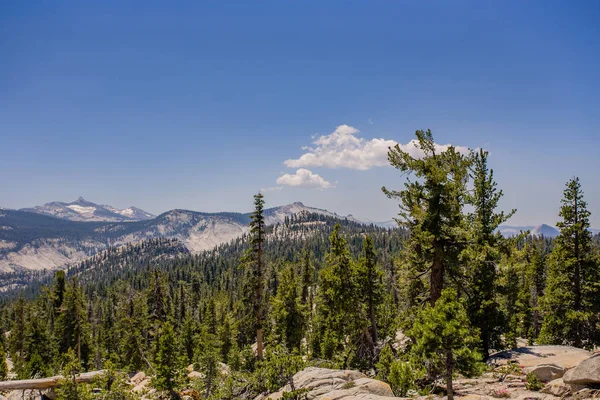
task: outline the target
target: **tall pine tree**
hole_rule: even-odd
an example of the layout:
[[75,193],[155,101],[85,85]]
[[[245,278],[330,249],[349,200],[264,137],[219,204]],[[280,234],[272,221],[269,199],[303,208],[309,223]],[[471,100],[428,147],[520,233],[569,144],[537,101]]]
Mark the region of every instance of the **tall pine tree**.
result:
[[497,302],[497,265],[501,257],[501,251],[507,242],[497,230],[499,226],[511,217],[517,210],[513,210],[507,214],[495,212],[503,193],[497,187],[494,177],[493,170],[489,170],[487,161],[488,152],[481,150],[472,156],[471,175],[473,183],[473,190],[467,197],[467,201],[475,209],[468,217],[470,229],[469,245],[462,254],[463,261],[466,265],[466,276],[467,280],[465,290],[467,297],[467,308],[470,321],[473,326],[479,328],[481,337],[482,354],[487,358],[490,348],[502,348],[500,343],[503,321]]
[[408,177],[403,190],[398,191],[382,188],[383,192],[390,198],[399,200],[401,212],[397,221],[410,230],[407,253],[411,258],[408,262],[412,277],[429,276],[428,299],[432,306],[440,296],[447,280],[457,276],[458,258],[466,243],[463,211],[469,175],[468,170],[471,162],[470,157],[465,156],[452,146],[441,148],[434,141],[431,131],[418,130],[416,134],[417,140],[413,141],[417,154],[405,150],[398,145],[389,149],[388,156],[391,165],[406,174],[413,175],[416,179],[412,180]]
[[264,288],[263,281],[263,275],[265,270],[263,252],[263,247],[265,242],[266,230],[264,215],[264,199],[262,194],[258,193],[254,198],[254,203],[255,209],[251,216],[250,230],[251,236],[252,261],[254,284],[254,298],[256,332],[256,340],[257,346],[256,355],[259,360],[263,359],[263,292]]
[[539,341],[546,343],[563,344],[591,348],[600,343],[600,332],[598,327],[600,308],[600,272],[597,253],[592,244],[589,219],[590,213],[584,200],[579,178],[573,178],[566,185],[559,214],[562,220],[556,224],[560,229],[560,234],[555,240],[555,245],[549,257],[549,264],[547,286],[542,300],[543,320]]

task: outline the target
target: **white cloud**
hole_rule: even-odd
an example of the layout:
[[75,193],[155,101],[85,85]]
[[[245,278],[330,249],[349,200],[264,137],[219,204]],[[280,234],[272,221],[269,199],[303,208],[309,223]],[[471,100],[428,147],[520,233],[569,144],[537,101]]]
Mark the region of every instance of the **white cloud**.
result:
[[320,175],[316,174],[309,170],[303,168],[299,168],[294,174],[285,174],[276,179],[276,184],[280,185],[284,185],[296,187],[309,188],[325,189],[330,188],[335,186],[330,182],[321,177]]
[[[348,125],[340,125],[331,134],[318,137],[313,143],[314,147],[302,147],[307,152],[298,158],[286,160],[284,164],[290,168],[310,167],[345,168],[361,170],[367,170],[373,167],[389,166],[387,155],[389,147],[395,146],[398,142],[381,138],[376,138],[369,140],[355,136],[360,131]],[[417,158],[422,156],[423,152],[417,147],[417,141],[413,140],[405,144],[399,144],[401,149]],[[439,152],[446,150],[450,145],[436,145]],[[468,148],[460,146],[455,146],[458,152],[467,152]]]
[[272,187],[261,188],[260,192],[265,192],[263,193],[270,192],[275,192],[280,191],[282,190],[282,186],[276,186]]

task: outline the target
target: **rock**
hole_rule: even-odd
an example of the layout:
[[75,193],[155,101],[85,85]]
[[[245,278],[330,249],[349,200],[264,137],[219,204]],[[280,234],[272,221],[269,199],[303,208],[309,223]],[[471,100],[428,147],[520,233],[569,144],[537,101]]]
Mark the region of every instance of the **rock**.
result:
[[551,381],[539,392],[546,394],[551,394],[558,397],[563,397],[571,391],[569,386],[565,384],[562,378],[558,378]]
[[187,375],[188,379],[193,380],[200,379],[204,378],[204,374],[201,373],[197,371],[192,371]]
[[573,394],[572,394],[571,398],[574,399],[587,399],[594,398],[594,399],[598,398],[599,392],[599,391],[595,389],[585,388]]
[[137,393],[144,391],[149,384],[150,383],[150,379],[144,379],[144,380],[137,384],[132,390],[134,392],[139,392]]
[[515,362],[524,367],[532,367],[542,363],[547,364],[555,364],[564,368],[573,368],[584,360],[590,357],[591,353],[582,349],[569,346],[529,346],[525,347],[521,347],[493,354],[487,361],[494,364],[504,364],[510,361]]
[[562,378],[566,370],[566,369],[559,365],[553,364],[539,364],[535,366],[525,368],[525,374],[534,373],[540,380],[544,382],[548,382],[558,378]]
[[563,378],[564,382],[570,385],[582,385],[587,386],[600,384],[600,354],[591,357],[581,362],[574,368],[567,371]]
[[228,376],[230,373],[230,369],[228,365],[224,363],[220,362],[219,363],[219,368],[221,375],[226,376]]
[[39,400],[40,398],[40,391],[38,390],[15,390],[7,393],[5,399],[8,400]]
[[146,379],[146,374],[142,371],[138,372],[134,375],[134,376],[130,378],[130,382],[135,386],[139,385],[140,383]]
[[402,350],[406,348],[410,340],[403,332],[402,330],[398,330],[392,343],[392,348],[397,351],[398,351]]
[[[395,398],[388,384],[377,380],[368,378],[358,371],[346,370],[337,370],[313,367],[309,367],[299,372],[293,378],[294,388],[297,390],[308,389],[307,398],[314,400],[352,400],[356,399],[367,400],[386,400]],[[265,399],[277,400],[283,398],[283,393],[291,391],[291,387],[288,385],[277,392],[269,395]]]

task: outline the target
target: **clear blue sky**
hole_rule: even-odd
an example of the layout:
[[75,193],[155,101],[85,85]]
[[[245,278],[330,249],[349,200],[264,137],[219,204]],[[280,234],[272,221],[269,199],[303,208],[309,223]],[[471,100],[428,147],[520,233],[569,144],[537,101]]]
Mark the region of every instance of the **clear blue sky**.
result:
[[55,200],[70,201],[80,195],[89,200],[121,207],[135,205],[155,213],[178,207],[206,211],[248,211],[252,205],[252,194],[264,188],[269,206],[297,201],[338,212],[387,221],[398,211],[395,203],[381,195],[380,186],[399,187],[403,181],[394,169],[369,164],[361,169],[339,163],[303,166],[310,174],[284,164],[316,149],[312,135],[329,135],[340,125],[353,127],[351,138],[363,138],[358,152],[375,137],[407,144],[416,129],[432,128],[438,143],[488,148],[499,184],[506,194],[501,206],[520,209],[511,224],[555,223],[563,185],[572,175],[580,176],[596,228],[600,224],[600,0],[565,1],[301,1],[178,2],[66,1],[3,1],[0,10],[0,206],[19,208]]

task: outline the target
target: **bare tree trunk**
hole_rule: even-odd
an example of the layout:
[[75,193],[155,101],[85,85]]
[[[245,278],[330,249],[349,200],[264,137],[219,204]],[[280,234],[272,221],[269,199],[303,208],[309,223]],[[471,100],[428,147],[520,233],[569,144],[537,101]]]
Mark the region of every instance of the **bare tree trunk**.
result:
[[436,302],[440,297],[443,289],[444,271],[442,250],[439,243],[434,243],[434,259],[432,265],[430,276],[430,302],[433,307]]
[[446,354],[446,378],[447,392],[447,396],[448,400],[453,400],[454,398],[453,385],[452,379],[453,367],[453,358],[451,350],[448,350]]

